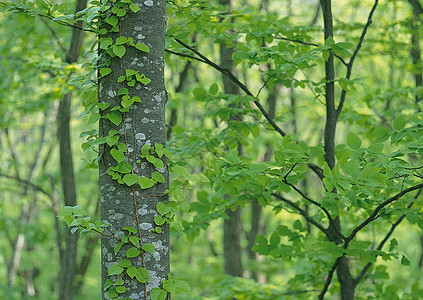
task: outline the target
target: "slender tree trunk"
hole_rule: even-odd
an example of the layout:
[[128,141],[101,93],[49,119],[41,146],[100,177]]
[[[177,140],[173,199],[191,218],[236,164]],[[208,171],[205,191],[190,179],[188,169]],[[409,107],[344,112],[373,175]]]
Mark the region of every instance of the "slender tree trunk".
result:
[[[324,139],[325,161],[332,170],[335,166],[335,137],[337,121],[338,117],[335,105],[335,88],[334,81],[335,77],[334,56],[332,52],[331,52],[325,64],[325,69],[326,91],[325,95],[326,105],[326,119],[324,135]],[[354,298],[355,282],[351,275],[348,262],[348,258],[344,255],[340,260],[337,270],[337,274],[341,290],[341,300],[353,300]],[[320,0],[323,14],[324,28],[324,37],[326,41],[329,37],[333,37],[333,22],[331,6],[331,0]],[[330,223],[328,230],[331,236],[331,241],[338,244],[342,242],[337,234],[341,229],[339,217],[336,217],[333,223]],[[332,192],[336,193],[336,189]]]
[[[145,86],[139,82],[133,87],[124,86],[129,90],[130,97],[138,96],[142,99],[142,103],[135,102],[130,108],[128,112],[122,112],[122,123],[115,125],[105,119],[100,120],[100,133],[106,135],[112,129],[120,131],[119,143],[124,143],[128,150],[125,154],[125,161],[129,162],[132,167],[132,172],[137,175],[151,177],[152,172],[157,170],[150,164],[145,162],[137,163],[140,157],[142,146],[146,144],[153,146],[157,143],[165,145],[166,141],[165,106],[167,99],[164,83],[164,59],[166,7],[166,1],[162,0],[155,1],[133,0],[133,3],[142,9],[135,14],[130,11],[119,22],[120,33],[108,35],[115,40],[120,35],[129,38],[133,38],[135,44],[141,42],[149,46],[150,53],[141,52],[133,47],[126,46],[126,53],[121,59],[117,57],[111,58],[111,74],[99,80],[99,102],[110,103],[112,108],[121,102],[121,97],[116,95],[120,88],[124,87],[123,83],[118,83],[118,77],[125,74],[125,69],[131,69],[145,75],[152,82]],[[159,234],[152,233],[151,229],[156,227],[153,220],[157,213],[156,206],[158,202],[166,200],[164,193],[168,185],[168,173],[166,164],[163,169],[156,169],[166,178],[166,183],[155,185],[147,189],[142,189],[137,184],[130,187],[113,180],[106,172],[109,167],[118,165],[110,153],[111,148],[105,145],[102,150],[102,158],[99,165],[100,208],[101,220],[111,225],[105,231],[116,236],[121,236],[125,233],[122,228],[128,226],[137,228],[142,244],[151,243],[155,246],[156,251],[152,253],[146,252],[142,255],[130,259],[133,266],[145,268],[149,274],[149,280],[147,284],[140,283],[135,279],[125,278],[126,292],[119,295],[121,297],[130,297],[134,299],[150,299],[149,295],[152,289],[158,287],[169,272],[169,226],[163,225],[163,232]],[[103,286],[107,279],[117,279],[116,276],[108,276],[108,268],[126,257],[126,244],[115,256],[114,248],[118,240],[112,237],[101,236],[101,257],[102,279]],[[110,112],[110,108],[101,111],[102,116]],[[108,299],[107,292],[103,292],[103,299]]]
[[[64,198],[64,202],[66,206],[74,206],[77,204],[76,191],[71,144],[70,125],[69,125],[71,110],[71,102],[72,96],[69,92],[63,98],[60,103],[57,119],[58,123],[58,136],[60,152],[60,162],[62,178],[62,186]],[[68,227],[65,232],[65,249],[63,249],[63,255],[61,263],[61,268],[59,280],[59,300],[72,300],[74,297],[74,284],[76,274],[77,240],[77,235],[71,234],[70,230]],[[79,56],[83,37],[83,31],[77,29],[73,29],[70,45],[65,60],[68,63],[73,63],[77,61]],[[86,8],[87,0],[77,0],[76,5],[75,12],[78,12]],[[78,22],[78,26],[83,26],[82,22]]]
[[[224,246],[224,269],[225,273],[234,276],[242,276],[243,274],[241,241],[240,241],[242,233],[241,212],[241,208],[239,207],[233,211],[229,209],[225,210],[229,218],[224,220],[224,236],[223,240]],[[234,69],[233,65],[232,56],[234,52],[234,48],[229,48],[224,44],[220,44],[220,65],[225,68],[229,69],[232,73]],[[230,79],[223,75],[224,92],[227,94],[239,94],[239,88]],[[232,0],[219,0],[219,4],[227,6],[229,11],[232,9]],[[242,155],[242,150],[241,145],[238,145],[239,155]]]

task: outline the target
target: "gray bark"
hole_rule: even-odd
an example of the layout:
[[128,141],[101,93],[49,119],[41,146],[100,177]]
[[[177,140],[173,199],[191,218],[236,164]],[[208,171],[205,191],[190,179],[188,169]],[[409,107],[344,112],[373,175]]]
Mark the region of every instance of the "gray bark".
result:
[[[122,59],[112,57],[110,67],[113,73],[99,80],[99,102],[109,102],[113,108],[121,101],[120,96],[115,96],[118,90],[124,86],[116,80],[127,68],[139,71],[152,81],[146,86],[138,83],[133,87],[128,87],[131,97],[137,96],[142,99],[142,103],[134,103],[127,113],[122,113],[123,122],[117,127],[104,118],[100,120],[100,133],[106,135],[112,128],[121,132],[120,142],[126,143],[129,151],[126,155],[126,160],[132,164],[134,172],[140,176],[150,176],[155,169],[149,164],[144,162],[139,165],[135,162],[140,156],[141,147],[145,144],[153,145],[157,143],[165,145],[166,140],[165,113],[165,105],[167,98],[164,83],[164,53],[166,10],[166,4],[165,0],[143,1],[138,0],[132,2],[142,9],[134,15],[130,10],[121,21],[120,27],[122,36],[133,38],[135,43],[141,42],[149,46],[151,53],[145,53],[126,45],[126,53]],[[102,150],[102,158],[99,165],[100,208],[101,220],[109,224],[105,232],[121,237],[124,233],[122,227],[131,226],[136,228],[138,223],[143,244],[152,243],[156,249],[155,253],[145,253],[145,266],[150,276],[150,281],[146,285],[124,276],[127,291],[119,296],[135,299],[149,299],[148,295],[152,289],[159,286],[161,280],[166,278],[169,271],[169,230],[167,226],[163,226],[163,232],[159,234],[151,234],[151,228],[155,227],[153,219],[156,214],[156,203],[166,200],[166,196],[161,196],[167,188],[168,176],[167,166],[159,170],[166,179],[166,184],[157,184],[147,190],[141,190],[138,185],[134,185],[135,195],[132,188],[121,184],[111,178],[106,172],[107,168],[117,164],[110,154],[110,148],[106,144]],[[117,279],[117,276],[108,276],[108,268],[126,257],[126,249],[124,245],[116,256],[113,250],[118,240],[111,237],[101,236],[101,257],[102,279],[103,286],[107,279]],[[143,267],[142,257],[131,258],[132,266]],[[110,112],[110,108],[100,112],[104,115]],[[103,292],[103,299],[108,299],[107,292]],[[113,38],[118,38],[117,33]]]

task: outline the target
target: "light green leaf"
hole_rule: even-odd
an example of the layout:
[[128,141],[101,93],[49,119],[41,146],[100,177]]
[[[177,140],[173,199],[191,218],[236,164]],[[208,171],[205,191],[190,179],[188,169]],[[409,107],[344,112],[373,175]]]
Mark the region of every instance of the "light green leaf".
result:
[[122,58],[126,52],[126,50],[125,46],[121,45],[117,45],[115,44],[112,49],[114,54],[115,54],[119,57]]
[[118,264],[120,266],[124,268],[127,268],[131,266],[131,263],[129,259],[125,259],[121,260]]
[[101,76],[103,77],[111,73],[113,71],[109,68],[102,68],[101,70],[100,68],[100,72],[99,70]]
[[131,69],[126,69],[125,72],[127,77],[134,75],[138,73],[139,72]]
[[140,9],[140,8],[131,2],[129,5],[129,7],[132,11],[133,13],[137,13]]
[[112,265],[108,270],[108,275],[118,275],[122,273],[124,269],[121,266],[117,265]]
[[107,136],[106,141],[109,146],[113,146],[114,145],[118,142],[119,138],[120,137],[116,135],[114,136]]
[[166,220],[166,219],[159,215],[157,215],[154,217],[154,221],[156,225],[160,226],[164,224]]
[[130,266],[126,271],[129,277],[133,279],[136,276],[137,272],[137,268],[133,266]]
[[142,248],[144,251],[154,253],[155,251],[155,246],[153,244],[149,243],[145,244],[144,245]]
[[152,173],[151,178],[156,181],[162,183],[166,182],[165,181],[165,180],[164,176],[160,173],[156,171]]
[[155,288],[151,291],[150,298],[151,296],[151,300],[165,300],[167,296],[167,292],[164,290],[159,288]]
[[138,182],[139,180],[139,176],[135,174],[126,174],[122,179],[123,181],[126,185],[131,186]]
[[137,269],[136,279],[140,282],[143,283],[145,283],[149,281],[149,274],[147,270],[141,267]]
[[122,293],[126,292],[126,287],[121,285],[117,287],[116,286],[116,290],[118,293]]
[[129,240],[136,248],[139,248],[140,244],[140,238],[135,236],[131,236],[130,235]]
[[149,178],[145,177],[140,177],[139,180],[139,184],[142,189],[146,189],[151,187],[154,186],[155,182]]
[[127,230],[128,232],[133,234],[137,234],[137,232],[136,228],[135,228],[131,226],[127,226],[122,228],[123,230]]
[[135,47],[137,49],[144,52],[149,53],[150,51],[149,47],[145,44],[141,42],[140,42],[136,44]]
[[107,114],[107,117],[114,125],[119,126],[121,124],[122,120],[122,116],[120,112],[116,111],[112,111],[112,112]]
[[128,249],[126,253],[127,258],[131,258],[139,256],[141,252],[140,250],[134,247],[133,247],[129,249]]
[[169,206],[163,202],[158,202],[156,206],[157,213],[158,211],[162,216],[169,212],[170,212],[171,209],[170,206]]
[[406,122],[406,118],[403,114],[396,116],[393,124],[393,128],[398,131],[400,131],[405,128]]
[[347,136],[347,143],[350,148],[354,150],[358,150],[361,146],[361,139],[355,133],[351,132],[349,132]]
[[119,150],[115,149],[112,149],[110,152],[110,153],[115,160],[119,163],[123,161],[125,158],[125,156],[123,152]]
[[104,292],[105,291],[110,287],[113,285],[113,281],[111,279],[107,279],[103,287]]
[[121,45],[126,43],[127,42],[127,38],[123,36],[121,36],[117,38],[115,42],[115,45]]
[[117,255],[117,254],[124,243],[123,242],[119,242],[115,245],[114,250],[114,254]]
[[181,280],[176,280],[175,283],[176,289],[176,293],[189,293],[191,291],[190,288],[189,284],[185,281]]

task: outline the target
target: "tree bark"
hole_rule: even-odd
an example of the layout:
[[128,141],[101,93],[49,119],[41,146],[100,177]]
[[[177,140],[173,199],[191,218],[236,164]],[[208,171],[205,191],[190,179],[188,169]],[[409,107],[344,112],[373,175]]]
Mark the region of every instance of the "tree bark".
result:
[[[99,102],[110,103],[112,107],[101,111],[102,116],[110,113],[110,109],[120,103],[121,97],[116,95],[120,88],[124,87],[122,83],[118,83],[118,77],[125,74],[126,68],[141,72],[152,82],[145,86],[139,82],[133,87],[124,86],[129,90],[130,97],[138,96],[142,99],[142,103],[135,103],[129,108],[129,112],[122,112],[122,123],[116,126],[106,119],[100,119],[100,134],[105,135],[112,129],[118,130],[120,134],[119,143],[125,143],[129,152],[125,152],[126,160],[133,166],[133,172],[139,176],[151,177],[151,173],[156,170],[151,164],[145,162],[137,163],[141,153],[141,148],[145,143],[154,146],[156,142],[165,146],[166,140],[165,105],[167,98],[164,83],[164,60],[166,5],[165,0],[147,1],[136,0],[132,2],[142,10],[134,14],[130,10],[120,21],[120,33],[110,35],[115,40],[120,35],[128,38],[132,37],[135,43],[142,42],[150,48],[150,53],[141,52],[133,47],[126,46],[126,54],[120,59],[119,57],[111,58],[111,74],[99,79]],[[100,209],[101,220],[111,225],[104,231],[120,237],[124,234],[123,227],[130,226],[138,229],[142,244],[152,243],[157,250],[153,253],[146,252],[143,256],[131,258],[132,265],[138,267],[145,267],[150,277],[148,283],[144,285],[136,280],[125,278],[126,293],[121,293],[119,297],[129,297],[133,299],[150,299],[149,295],[152,289],[158,287],[162,279],[166,279],[169,269],[169,228],[165,224],[162,228],[163,232],[159,234],[151,233],[151,229],[156,226],[153,220],[157,213],[155,208],[157,203],[167,199],[163,195],[168,185],[168,173],[166,163],[164,168],[157,170],[167,179],[165,184],[156,184],[150,188],[142,190],[137,184],[132,188],[119,183],[105,172],[108,168],[117,164],[110,154],[110,148],[106,145],[101,149],[102,157],[99,167]],[[108,268],[126,257],[126,244],[115,256],[114,247],[118,240],[112,237],[101,236],[101,253],[102,287],[107,279],[115,279],[108,275]],[[107,292],[102,291],[103,299],[108,299]]]
[[[243,274],[241,239],[242,232],[241,215],[241,208],[238,207],[233,211],[227,208],[226,213],[229,218],[224,220],[224,236],[223,240],[224,246],[224,269],[225,273],[234,276],[242,276]],[[234,52],[234,48],[229,48],[224,44],[220,44],[220,65],[224,68],[228,69],[232,72],[234,72],[234,64],[232,58]],[[227,94],[239,94],[239,88],[227,77],[223,74],[222,79],[224,87],[224,92]],[[232,9],[232,0],[219,0],[219,4],[227,6],[229,11]],[[239,155],[243,155],[240,143],[238,146],[239,151]],[[230,118],[229,122],[231,122]]]
[[[324,140],[325,160],[331,170],[335,167],[335,135],[338,116],[335,105],[335,88],[334,81],[335,77],[334,56],[331,51],[328,59],[325,63],[325,69],[326,91],[325,95],[326,105],[326,120],[324,134]],[[353,300],[354,298],[355,282],[351,275],[347,256],[344,255],[340,260],[337,269],[337,275],[340,285],[342,300]],[[326,41],[329,37],[333,37],[333,22],[331,6],[331,0],[320,0],[323,15],[324,27],[324,37]],[[337,234],[341,229],[340,220],[338,216],[329,224],[328,232],[330,235],[330,241],[340,244],[342,241]],[[336,190],[332,191],[336,193]]]
[[[64,198],[64,204],[67,206],[73,206],[77,205],[76,188],[71,147],[70,124],[71,104],[72,95],[68,92],[63,98],[60,103],[57,119],[58,125],[58,136],[60,152],[60,163],[62,179],[62,186]],[[59,300],[70,300],[74,299],[74,283],[77,270],[76,266],[77,248],[77,235],[71,234],[70,229],[66,227],[65,236],[65,249],[63,249],[63,258],[61,262],[61,269],[59,279]],[[70,45],[66,55],[65,61],[68,63],[73,63],[77,61],[80,53],[83,37],[83,31],[73,28]],[[86,8],[87,0],[76,0],[75,12],[78,12]],[[80,20],[77,24],[81,28],[83,24]]]

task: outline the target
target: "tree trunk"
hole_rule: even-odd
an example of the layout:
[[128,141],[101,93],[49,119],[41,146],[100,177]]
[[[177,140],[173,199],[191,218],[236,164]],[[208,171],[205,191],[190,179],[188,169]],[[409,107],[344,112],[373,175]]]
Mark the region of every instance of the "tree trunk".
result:
[[[334,60],[334,54],[331,52],[325,64],[325,74],[326,88],[325,92],[326,108],[326,121],[324,135],[324,140],[325,160],[331,170],[335,167],[335,137],[338,115],[335,105],[335,88],[334,81],[335,77]],[[337,275],[340,285],[342,300],[353,300],[354,298],[355,282],[351,275],[348,262],[348,258],[344,255],[340,260],[337,269]],[[326,41],[329,37],[333,37],[333,23],[331,5],[331,0],[320,0],[323,14],[324,28],[324,37]],[[331,222],[328,229],[331,241],[338,244],[342,242],[337,233],[341,231],[340,218],[336,217],[333,223]],[[336,193],[336,189],[332,192]]]
[[[122,123],[113,124],[107,119],[100,119],[100,133],[106,136],[111,129],[120,131],[118,143],[125,144],[125,159],[132,167],[131,173],[150,178],[153,171],[158,171],[165,177],[166,183],[156,184],[150,188],[143,189],[137,184],[129,186],[119,183],[106,173],[107,169],[117,165],[116,161],[110,154],[112,149],[105,143],[101,150],[102,156],[99,166],[100,212],[102,221],[111,225],[104,230],[109,234],[120,236],[129,233],[121,228],[128,226],[137,228],[138,232],[137,236],[141,238],[141,244],[152,243],[155,247],[155,253],[147,252],[131,259],[132,266],[146,269],[149,274],[149,281],[144,284],[124,276],[126,291],[118,296],[134,299],[150,299],[148,295],[152,289],[158,287],[162,279],[165,279],[170,270],[169,261],[169,227],[162,225],[163,232],[159,234],[152,233],[152,228],[156,227],[153,220],[156,215],[156,203],[166,200],[164,193],[168,185],[168,173],[166,163],[162,169],[156,169],[144,159],[139,162],[142,146],[146,144],[153,146],[157,143],[164,146],[166,142],[165,105],[167,98],[164,83],[164,60],[166,5],[164,0],[153,1],[135,0],[134,4],[142,9],[136,13],[128,10],[126,16],[119,20],[119,33],[107,35],[115,40],[120,36],[133,39],[135,44],[141,42],[149,46],[149,54],[125,44],[126,52],[122,58],[116,57],[110,59],[111,63],[109,67],[113,72],[99,80],[99,102],[110,103],[111,107],[100,112],[104,116],[112,112],[109,110],[121,102],[121,96],[116,96],[120,88],[128,88],[130,97],[139,96],[143,103],[136,102],[130,106],[128,112],[121,112]],[[102,235],[101,240],[101,262],[103,287],[107,279],[116,280],[120,276],[108,276],[108,268],[126,258],[126,252],[129,247],[125,244],[115,256],[114,249],[119,239]],[[137,82],[133,87],[127,86],[126,82],[118,83],[118,77],[124,75],[127,69],[138,71],[152,81],[146,85]],[[103,291],[103,299],[109,299],[108,293]]]
[[[225,273],[234,276],[242,276],[243,274],[241,241],[240,241],[242,233],[241,214],[241,208],[239,207],[234,211],[227,209],[226,212],[229,218],[224,220],[224,237],[223,241],[224,245],[224,269]],[[233,48],[229,48],[224,44],[220,44],[220,65],[224,68],[229,69],[232,73],[234,69],[232,57],[234,50]],[[224,92],[227,94],[239,94],[239,88],[227,77],[224,74],[222,78],[224,87]],[[232,7],[232,0],[219,0],[219,4],[227,6],[229,12]],[[239,155],[243,155],[240,143],[238,146],[239,151]],[[231,122],[230,118],[229,122]]]
[[[62,180],[62,184],[64,199],[65,206],[74,206],[77,204],[76,193],[76,188],[74,175],[69,120],[70,122],[70,112],[72,95],[69,93],[64,96],[60,103],[57,119],[58,123],[58,136],[60,152],[60,161]],[[61,267],[59,279],[59,300],[72,300],[74,297],[74,284],[76,273],[77,241],[77,235],[71,234],[70,230],[68,227],[65,232],[65,248],[63,252],[63,258],[61,262]],[[70,45],[65,60],[68,63],[73,63],[77,61],[80,53],[83,36],[83,31],[74,28],[72,34]],[[75,12],[78,12],[86,8],[87,0],[77,0],[76,5]],[[83,25],[81,21],[76,24],[80,27]]]

